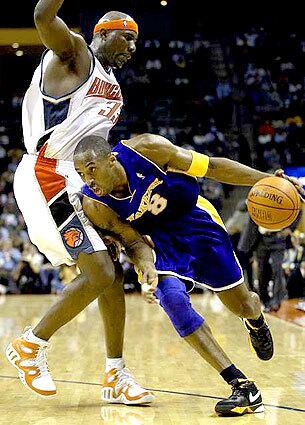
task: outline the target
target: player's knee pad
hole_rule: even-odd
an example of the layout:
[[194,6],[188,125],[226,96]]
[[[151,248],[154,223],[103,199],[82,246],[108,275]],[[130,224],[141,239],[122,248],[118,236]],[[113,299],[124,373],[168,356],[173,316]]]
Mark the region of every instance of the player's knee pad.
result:
[[182,337],[189,335],[199,328],[202,324],[204,320],[193,308],[190,302],[190,299],[185,286],[178,278],[171,276],[164,279],[159,283],[155,294],[160,301],[160,304],[170,319],[178,334]]

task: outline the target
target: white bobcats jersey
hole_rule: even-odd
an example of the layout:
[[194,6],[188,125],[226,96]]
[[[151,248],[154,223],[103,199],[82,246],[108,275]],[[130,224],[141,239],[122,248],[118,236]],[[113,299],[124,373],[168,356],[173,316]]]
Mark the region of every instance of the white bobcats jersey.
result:
[[112,71],[108,74],[89,48],[89,52],[92,56],[90,73],[88,79],[72,92],[59,98],[50,97],[43,92],[43,79],[46,68],[53,55],[52,51],[47,51],[43,56],[40,64],[34,73],[30,86],[25,94],[22,111],[22,118],[24,141],[28,154],[36,154],[43,143],[47,141],[46,157],[62,160],[73,160],[73,153],[77,144],[84,136],[95,134],[107,139],[110,130],[118,120],[123,103],[120,87]]

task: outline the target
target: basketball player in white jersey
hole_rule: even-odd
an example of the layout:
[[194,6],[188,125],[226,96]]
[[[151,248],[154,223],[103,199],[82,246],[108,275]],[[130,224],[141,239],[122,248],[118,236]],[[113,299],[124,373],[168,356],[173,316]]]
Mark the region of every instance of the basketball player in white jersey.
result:
[[[9,360],[17,369],[22,382],[28,388],[39,395],[50,396],[56,394],[56,387],[48,368],[46,354],[49,339],[55,331],[72,319],[92,301],[98,297],[100,311],[104,321],[107,355],[102,394],[102,400],[116,403],[137,404],[152,402],[155,396],[137,384],[126,368],[122,356],[125,316],[125,306],[120,267],[113,263],[102,240],[83,214],[80,201],[76,193],[83,184],[73,166],[73,152],[79,141],[86,135],[98,135],[107,139],[109,131],[118,119],[123,102],[120,88],[111,68],[120,68],[129,60],[136,49],[138,26],[131,17],[120,12],[110,12],[104,15],[95,26],[92,43],[89,48],[81,36],[72,32],[56,14],[65,0],[40,0],[35,9],[35,23],[41,40],[48,49],[44,54],[24,98],[22,116],[24,139],[27,152],[24,156],[15,174],[14,189],[17,202],[26,222],[31,241],[44,253],[54,266],[76,264],[82,272],[66,289],[62,297],[46,314],[34,329],[29,328],[9,345],[6,352]],[[127,248],[127,253],[138,267],[144,272],[147,284],[155,284],[156,277],[151,250],[136,232],[130,230],[123,243]]]

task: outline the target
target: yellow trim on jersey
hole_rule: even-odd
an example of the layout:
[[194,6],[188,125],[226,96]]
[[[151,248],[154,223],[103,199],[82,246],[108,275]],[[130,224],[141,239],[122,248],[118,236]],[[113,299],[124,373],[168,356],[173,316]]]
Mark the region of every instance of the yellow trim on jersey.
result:
[[199,195],[198,197],[196,206],[207,212],[215,222],[221,226],[226,230],[225,226],[222,220],[214,206],[206,199]]
[[187,169],[187,174],[197,177],[204,177],[206,174],[208,169],[209,163],[209,158],[207,155],[201,154],[195,151],[191,150],[192,158],[192,162],[188,170]]

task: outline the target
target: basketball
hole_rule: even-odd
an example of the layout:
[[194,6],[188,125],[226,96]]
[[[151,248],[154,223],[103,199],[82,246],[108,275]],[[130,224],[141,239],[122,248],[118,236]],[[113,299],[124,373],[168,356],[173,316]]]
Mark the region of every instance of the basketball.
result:
[[301,206],[301,202],[299,194],[294,185],[289,181],[283,178],[275,176],[271,176],[262,179],[255,184],[251,189],[248,195],[247,202],[248,211],[253,221],[258,225],[271,230],[279,230],[290,226],[298,216]]

